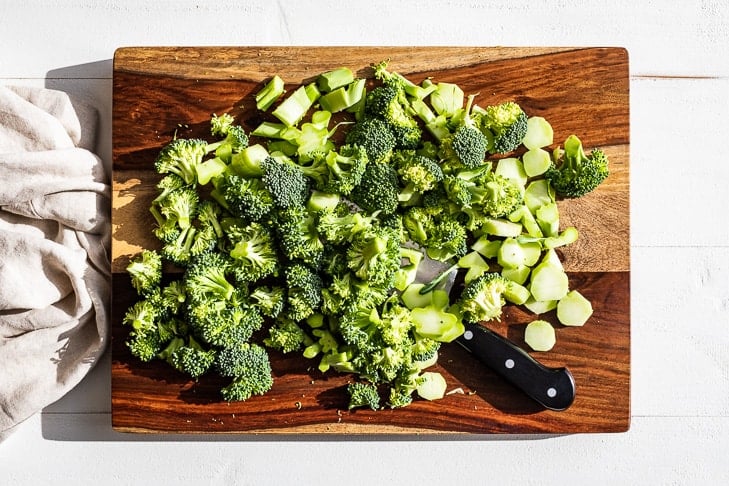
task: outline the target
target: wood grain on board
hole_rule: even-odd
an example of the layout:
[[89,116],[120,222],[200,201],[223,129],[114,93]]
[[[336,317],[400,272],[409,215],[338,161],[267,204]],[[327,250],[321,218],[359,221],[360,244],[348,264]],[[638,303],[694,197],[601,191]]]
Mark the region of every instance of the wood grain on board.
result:
[[[114,60],[113,98],[112,323],[112,420],[114,428],[121,431],[207,433],[532,433],[618,432],[628,430],[630,417],[629,87],[627,51],[619,48],[340,47],[180,48],[130,47],[117,50]],[[262,120],[254,108],[253,96],[273,74],[280,74],[289,87],[314,78],[319,72],[345,65],[363,77],[371,77],[370,64],[390,58],[390,68],[419,83],[423,78],[458,83],[466,94],[477,93],[476,103],[483,105],[514,99],[531,116],[543,116],[553,125],[556,145],[575,132],[587,147],[604,147],[610,159],[611,176],[593,193],[581,199],[560,201],[561,226],[575,225],[581,234],[578,242],[560,252],[572,285],[592,301],[594,316],[583,328],[557,327],[557,344],[551,352],[534,354],[547,366],[567,366],[576,378],[577,398],[568,411],[544,411],[456,345],[444,345],[437,368],[446,378],[450,394],[438,401],[416,400],[410,407],[394,410],[347,410],[345,388],[350,376],[316,372],[315,364],[297,356],[271,355],[276,384],[268,394],[240,403],[226,403],[219,398],[220,380],[211,374],[193,383],[162,362],[142,363],[132,357],[124,344],[127,330],[120,325],[123,314],[136,297],[124,270],[130,258],[143,248],[159,247],[150,232],[154,224],[148,210],[158,176],[151,168],[155,155],[174,135],[207,137],[210,114],[229,112],[249,131]],[[523,346],[523,328],[534,316],[520,308],[508,305],[501,321],[488,325]],[[541,317],[557,323],[553,312]]]

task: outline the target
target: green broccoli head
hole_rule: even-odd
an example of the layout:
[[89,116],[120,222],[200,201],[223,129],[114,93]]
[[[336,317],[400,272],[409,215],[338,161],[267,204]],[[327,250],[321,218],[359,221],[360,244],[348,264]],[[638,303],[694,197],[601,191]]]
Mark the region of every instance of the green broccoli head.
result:
[[269,329],[269,335],[263,341],[266,346],[284,353],[288,353],[300,350],[309,338],[301,327],[295,321],[285,318],[278,318],[275,322]]
[[134,258],[130,262],[126,269],[131,278],[132,285],[139,295],[148,295],[158,290],[162,277],[162,257],[157,251],[145,249]]
[[480,125],[483,130],[487,130],[492,135],[493,143],[489,148],[489,152],[495,154],[501,154],[510,152],[514,150],[522,143],[527,130],[527,116],[519,105],[511,100],[497,105],[486,107],[481,114]]
[[174,221],[180,229],[186,229],[190,227],[192,221],[196,216],[200,200],[197,191],[193,188],[189,186],[185,186],[169,193],[168,196],[159,203],[159,212],[169,221]]
[[407,149],[413,149],[418,146],[422,137],[422,132],[416,120],[409,112],[409,103],[402,83],[395,78],[389,78],[392,80],[375,88],[368,93],[365,102],[365,114],[369,117],[381,119],[387,125],[395,140],[394,148]]
[[595,190],[609,175],[609,160],[602,149],[593,149],[588,157],[584,151],[582,143],[578,137],[571,135],[565,142],[563,152],[557,161],[552,164],[545,174],[545,178],[549,181],[557,194],[568,198],[580,197]]
[[181,337],[176,337],[170,341],[168,345],[159,353],[158,358],[165,360],[177,370],[190,376],[196,379],[210,370],[215,360],[216,353],[215,349],[206,349],[196,340],[191,335],[186,340]]
[[361,181],[369,160],[365,148],[359,145],[345,145],[340,147],[338,151],[333,150],[328,152],[323,159],[327,168],[327,177],[325,182],[318,187],[322,191],[329,193],[336,193],[344,195],[348,195]]
[[260,221],[271,213],[274,207],[274,200],[272,195],[262,180],[258,178],[248,178],[233,174],[227,174],[220,182],[217,189],[222,196],[227,207],[233,215],[255,221]]
[[327,242],[339,245],[345,243],[350,242],[355,235],[363,231],[371,229],[376,221],[376,215],[370,215],[363,212],[355,210],[345,203],[340,203],[333,208],[328,208],[320,212],[316,216],[317,220],[316,225],[317,231]]
[[365,149],[369,162],[387,162],[391,156],[397,142],[394,135],[386,122],[379,118],[371,117],[366,117],[353,125],[347,133],[345,140],[346,144],[359,146]]
[[373,163],[368,163],[360,184],[353,189],[349,196],[350,199],[361,208],[371,213],[377,211],[384,215],[391,214],[397,210],[399,202],[398,197],[399,197],[400,189],[395,169],[390,164],[384,163]]
[[279,264],[279,257],[276,250],[274,237],[269,229],[260,223],[253,222],[243,226],[234,225],[228,228],[227,236],[232,245],[229,254],[231,258],[230,267],[238,282],[254,282],[268,276],[278,274]]
[[262,182],[271,194],[276,207],[284,209],[295,206],[300,206],[304,205],[308,197],[310,188],[308,179],[304,174],[299,167],[293,164],[275,159],[269,156],[260,164],[263,170]]
[[414,150],[401,150],[395,152],[392,159],[401,183],[404,188],[400,191],[399,198],[400,202],[408,202],[429,191],[436,189],[444,177],[443,170],[436,160],[424,156],[419,154]]
[[468,322],[476,322],[487,321],[500,318],[505,301],[503,295],[507,288],[508,281],[498,273],[492,272],[487,272],[468,283],[463,290],[458,301],[458,305],[464,320]]
[[400,267],[400,240],[394,231],[380,226],[356,235],[347,249],[348,265],[357,277],[375,285],[386,285],[391,284],[395,274]]
[[317,220],[316,215],[309,211],[303,206],[293,206],[287,209],[278,211],[275,219],[279,245],[284,255],[290,259],[300,260],[315,267],[319,266],[323,257],[325,246],[317,230]]
[[125,343],[132,355],[144,362],[148,362],[156,358],[161,349],[162,343],[158,333],[155,331],[141,331],[133,330],[129,332],[127,341]]
[[230,127],[234,125],[234,117],[228,113],[224,113],[221,115],[213,114],[210,120],[210,130],[212,135],[217,136],[226,136]]
[[348,409],[353,410],[351,409],[366,407],[377,411],[380,407],[380,397],[377,389],[374,384],[365,382],[354,382],[347,385],[347,391],[349,398]]
[[275,318],[279,316],[285,308],[286,298],[286,292],[283,287],[277,286],[257,286],[250,294],[250,299],[263,315],[271,318]]
[[321,305],[322,283],[321,277],[310,267],[301,263],[292,263],[285,268],[285,277],[288,290],[287,295],[287,301],[286,316],[295,321],[300,321],[315,313]]
[[193,260],[186,270],[184,276],[184,280],[188,295],[193,301],[204,303],[213,300],[230,300],[236,289],[228,278],[231,274],[230,259],[217,252],[209,252],[201,255]]
[[182,178],[187,185],[193,185],[197,183],[197,168],[202,162],[203,158],[206,154],[207,142],[201,139],[176,139],[163,147],[155,160],[154,165],[155,170],[161,174],[175,174]]
[[245,342],[222,350],[218,353],[215,365],[222,375],[232,377],[234,381],[221,389],[221,394],[226,401],[244,401],[255,395],[262,395],[270,390],[273,385],[272,369],[268,354],[264,348],[258,344]]

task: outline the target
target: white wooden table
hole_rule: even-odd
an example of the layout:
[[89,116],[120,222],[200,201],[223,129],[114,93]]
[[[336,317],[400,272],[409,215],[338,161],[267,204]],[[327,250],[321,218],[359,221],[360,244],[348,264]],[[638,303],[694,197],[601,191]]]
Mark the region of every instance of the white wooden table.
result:
[[645,484],[729,484],[729,165],[725,149],[729,136],[729,3],[723,0],[641,2],[636,0],[539,2],[520,0],[481,2],[463,0],[419,1],[248,1],[236,6],[218,6],[215,2],[120,0],[99,1],[7,0],[0,3],[0,83],[40,86],[64,90],[94,105],[102,115],[98,153],[111,163],[111,59],[116,47],[134,45],[418,45],[621,46],[629,49],[631,77],[632,424],[629,433],[551,437],[465,437],[461,440],[327,437],[320,438],[142,437],[114,433],[110,424],[109,354],[76,389],[23,424],[0,447],[0,485],[76,484],[447,484]]

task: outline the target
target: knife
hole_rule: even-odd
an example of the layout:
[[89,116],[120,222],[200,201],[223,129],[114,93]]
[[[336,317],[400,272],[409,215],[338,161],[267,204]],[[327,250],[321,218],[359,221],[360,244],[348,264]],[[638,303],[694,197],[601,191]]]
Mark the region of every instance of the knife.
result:
[[[576,386],[572,373],[565,367],[548,368],[510,340],[478,323],[464,323],[465,332],[454,341],[458,343],[508,382],[547,409],[558,411],[566,410],[574,401],[576,393]],[[416,281],[423,283],[431,282],[444,272],[448,272],[442,280],[440,287],[450,294],[457,280],[455,268],[441,262],[430,259],[426,254],[418,269]]]

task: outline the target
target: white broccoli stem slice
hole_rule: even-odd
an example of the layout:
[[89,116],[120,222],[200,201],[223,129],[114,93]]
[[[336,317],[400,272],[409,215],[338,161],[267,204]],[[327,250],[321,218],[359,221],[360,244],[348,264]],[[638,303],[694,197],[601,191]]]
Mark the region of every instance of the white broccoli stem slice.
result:
[[547,120],[542,117],[534,116],[527,119],[527,130],[522,143],[527,149],[536,149],[552,145],[553,141],[553,129]]
[[526,325],[524,341],[534,350],[542,352],[551,350],[556,343],[556,334],[554,328],[548,321],[542,320],[535,320]]
[[424,372],[418,379],[418,384],[416,390],[417,394],[422,398],[428,400],[436,400],[444,397],[447,386],[447,384],[444,378],[440,373],[434,372]]
[[566,326],[583,326],[592,315],[593,313],[592,303],[576,290],[571,290],[557,303],[557,317],[560,323]]

